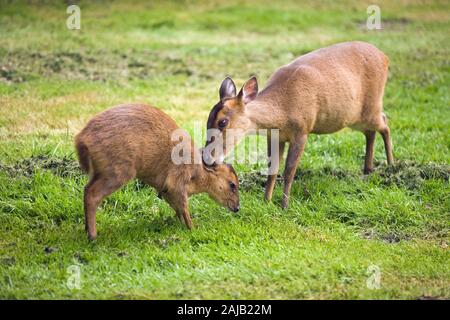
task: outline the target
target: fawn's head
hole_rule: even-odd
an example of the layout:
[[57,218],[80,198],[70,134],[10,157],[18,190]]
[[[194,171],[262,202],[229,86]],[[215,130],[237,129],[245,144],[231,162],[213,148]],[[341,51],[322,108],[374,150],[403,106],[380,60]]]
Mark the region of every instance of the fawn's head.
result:
[[210,166],[203,164],[206,171],[209,176],[207,188],[207,192],[214,201],[234,212],[238,212],[240,208],[239,195],[239,181],[236,173],[231,165],[222,163],[224,164],[215,164]]
[[[207,138],[204,159],[206,163],[211,164],[217,162],[221,163],[225,156],[245,133],[249,129],[250,123],[245,111],[246,105],[256,98],[258,91],[258,86],[256,77],[250,78],[243,86],[237,95],[235,83],[228,77],[223,80],[219,90],[220,101],[214,106],[210,112],[207,123]],[[207,148],[213,141],[217,145]]]

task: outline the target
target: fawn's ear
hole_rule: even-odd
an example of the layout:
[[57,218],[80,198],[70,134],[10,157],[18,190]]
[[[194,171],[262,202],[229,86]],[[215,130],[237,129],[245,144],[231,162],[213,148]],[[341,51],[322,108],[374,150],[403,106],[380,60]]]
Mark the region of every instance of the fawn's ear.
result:
[[248,80],[247,81],[243,86],[240,91],[238,95],[238,99],[241,99],[244,105],[252,101],[256,98],[258,91],[258,85],[257,80],[255,76],[254,76]]
[[235,84],[231,78],[230,77],[226,77],[222,82],[222,83],[219,90],[220,100],[222,100],[226,98],[232,98],[236,96],[236,88]]

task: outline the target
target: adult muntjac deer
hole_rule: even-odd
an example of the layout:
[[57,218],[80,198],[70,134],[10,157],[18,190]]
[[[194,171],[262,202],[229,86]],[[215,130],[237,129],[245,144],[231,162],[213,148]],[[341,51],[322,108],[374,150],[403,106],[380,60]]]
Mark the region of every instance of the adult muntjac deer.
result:
[[[393,163],[392,149],[386,116],[382,113],[384,89],[388,74],[388,57],[373,45],[362,42],[345,42],[311,52],[278,69],[270,78],[265,88],[258,94],[257,78],[253,77],[246,82],[237,95],[235,83],[229,77],[223,81],[220,88],[220,100],[211,110],[207,123],[207,129],[218,129],[224,144],[217,154],[204,152],[206,162],[221,162],[228,151],[226,132],[231,129],[241,129],[244,133],[261,129],[279,129],[279,146],[271,146],[271,138],[268,139],[268,151],[272,168],[267,180],[265,194],[266,200],[271,200],[278,170],[286,143],[289,143],[284,174],[284,190],[282,202],[283,209],[288,206],[290,190],[298,163],[303,153],[309,133],[320,134],[333,133],[348,127],[364,132],[366,139],[366,148],[364,172],[368,173],[373,170],[374,144],[376,131],[383,136],[388,165]],[[206,147],[214,140],[208,135]],[[232,145],[238,142],[233,139]]]
[[184,149],[180,148],[180,152],[187,153],[182,156],[189,156],[190,160],[185,162],[173,161],[176,148],[181,142],[177,139],[173,139],[175,133],[181,130],[169,116],[157,108],[145,105],[122,105],[107,110],[91,119],[83,130],[76,136],[75,141],[81,168],[90,175],[90,180],[84,190],[85,227],[90,241],[97,237],[96,226],[96,208],[101,203],[102,199],[118,189],[132,179],[136,177],[155,188],[161,197],[165,199],[176,212],[177,216],[190,230],[192,223],[188,208],[188,197],[193,194],[205,192],[217,202],[236,213],[239,209],[238,178],[233,168],[229,165],[223,164],[212,166],[206,166],[202,163],[200,150],[196,148],[187,134],[182,134]]

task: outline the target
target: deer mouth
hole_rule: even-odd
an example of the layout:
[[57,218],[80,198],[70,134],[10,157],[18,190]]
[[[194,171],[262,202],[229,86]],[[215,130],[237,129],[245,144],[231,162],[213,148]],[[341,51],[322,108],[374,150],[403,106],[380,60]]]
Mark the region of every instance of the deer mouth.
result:
[[229,200],[227,204],[228,209],[233,212],[236,213],[240,210],[240,206],[239,201],[236,205],[234,202],[234,201]]

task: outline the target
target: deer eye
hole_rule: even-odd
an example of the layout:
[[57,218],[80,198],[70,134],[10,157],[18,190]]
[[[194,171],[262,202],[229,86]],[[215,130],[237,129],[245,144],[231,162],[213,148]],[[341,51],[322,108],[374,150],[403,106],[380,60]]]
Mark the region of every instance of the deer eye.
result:
[[230,182],[229,185],[232,192],[235,192],[236,190],[236,185],[232,182]]
[[222,129],[226,127],[228,123],[228,119],[223,119],[219,121],[218,125],[220,129]]

